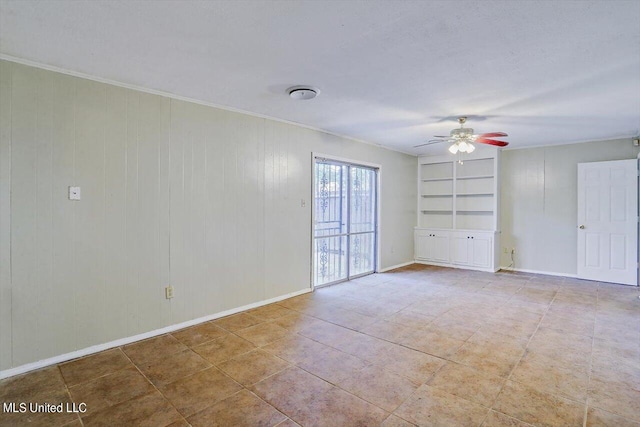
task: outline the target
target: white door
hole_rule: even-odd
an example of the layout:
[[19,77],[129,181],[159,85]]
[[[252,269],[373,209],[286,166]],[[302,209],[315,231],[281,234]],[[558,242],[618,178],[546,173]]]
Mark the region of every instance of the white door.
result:
[[471,265],[478,267],[486,268],[490,268],[491,246],[491,238],[487,236],[483,235],[472,235],[470,244],[471,248]]
[[588,163],[578,163],[578,278],[631,285],[637,285],[637,273],[638,263],[637,252],[638,198],[638,167],[636,159],[628,160]]
[[449,255],[450,250],[449,247],[449,242],[450,240],[448,234],[440,232],[438,233],[434,233],[430,243],[431,247],[431,257],[434,261],[444,263],[448,263],[450,258]]
[[469,254],[470,236],[465,233],[453,233],[451,241],[451,259],[452,263],[456,264],[469,265]]
[[417,259],[430,259],[430,248],[431,250],[430,243],[431,233],[426,232],[422,231],[417,231],[415,237],[415,250]]

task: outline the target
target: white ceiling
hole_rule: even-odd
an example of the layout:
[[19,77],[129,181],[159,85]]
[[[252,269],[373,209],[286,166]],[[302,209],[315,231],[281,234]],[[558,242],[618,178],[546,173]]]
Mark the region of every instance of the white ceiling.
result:
[[[445,143],[428,149],[412,149],[435,134],[447,134],[458,115],[470,115],[468,125],[478,132],[503,131],[509,133],[510,147],[556,144],[634,136],[640,133],[640,1],[258,1],[0,1],[0,50],[1,54],[298,123],[415,154],[447,152]],[[285,94],[286,87],[299,84],[319,86],[322,95],[311,101],[294,101]]]

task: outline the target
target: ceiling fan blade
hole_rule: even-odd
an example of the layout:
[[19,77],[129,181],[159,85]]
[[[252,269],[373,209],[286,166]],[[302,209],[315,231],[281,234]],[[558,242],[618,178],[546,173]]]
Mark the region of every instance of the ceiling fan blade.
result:
[[451,136],[444,136],[438,135],[434,135],[435,138],[448,138]]
[[493,132],[491,133],[487,133],[479,135],[479,137],[484,138],[503,137],[505,137],[509,135],[503,132]]
[[476,139],[476,141],[474,142],[480,143],[503,147],[508,145],[508,142],[491,139],[487,138],[481,138],[483,137]]
[[431,145],[443,142],[445,142],[446,141],[438,140],[431,140],[426,143],[420,144],[413,147],[416,148],[424,146]]

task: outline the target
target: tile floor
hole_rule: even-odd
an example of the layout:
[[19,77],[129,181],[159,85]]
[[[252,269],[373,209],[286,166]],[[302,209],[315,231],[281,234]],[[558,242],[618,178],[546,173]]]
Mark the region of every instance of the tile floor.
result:
[[0,401],[84,402],[89,410],[80,417],[72,414],[0,415],[0,425],[28,425],[273,426],[531,426],[640,426],[640,291],[636,288],[553,277],[507,273],[492,274],[415,265],[388,273],[373,275],[159,337],[117,348],[0,382]]

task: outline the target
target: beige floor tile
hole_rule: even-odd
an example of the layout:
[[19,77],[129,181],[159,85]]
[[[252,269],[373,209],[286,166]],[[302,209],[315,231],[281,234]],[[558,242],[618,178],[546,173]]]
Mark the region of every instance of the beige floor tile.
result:
[[412,380],[416,384],[422,384],[436,372],[446,361],[443,359],[414,350],[396,345],[394,345],[380,354],[371,363]]
[[594,320],[584,319],[571,316],[564,316],[553,314],[548,314],[541,322],[540,326],[544,328],[548,328],[563,331],[574,334],[589,336],[593,336],[594,326]]
[[406,378],[383,369],[377,366],[368,366],[341,378],[335,384],[341,388],[387,411],[392,412],[416,390],[417,386],[412,382]]
[[532,427],[532,425],[516,419],[507,415],[491,410],[483,422],[482,427]]
[[290,368],[255,384],[252,388],[256,394],[284,413],[300,425],[319,426],[367,426],[380,425],[388,415],[388,413],[298,368]]
[[243,387],[215,367],[211,367],[187,377],[182,378],[170,384],[160,386],[159,389],[183,416],[188,417],[204,409],[209,406],[234,394],[241,390]]
[[424,426],[470,426],[474,425],[478,426],[486,416],[488,409],[469,401],[429,386],[424,384],[406,400],[394,413],[396,415],[417,425]]
[[633,421],[597,408],[588,408],[586,427],[640,427],[640,422]]
[[138,342],[124,346],[122,349],[129,358],[136,364],[142,364],[166,357],[173,354],[186,350],[188,347],[169,334],[157,337]]
[[412,333],[416,330],[415,328],[398,323],[380,320],[367,326],[361,330],[362,333],[385,340],[399,344],[403,337]]
[[211,322],[206,322],[201,324],[180,330],[172,333],[173,336],[181,342],[190,347],[196,346],[221,337],[227,334],[228,332]]
[[149,363],[138,366],[143,373],[150,381],[156,385],[167,384],[207,368],[212,364],[198,354],[189,349],[185,351],[171,355],[163,359],[156,360]]
[[166,427],[191,427],[189,423],[186,421],[187,420],[183,418],[170,424]]
[[431,323],[437,317],[405,309],[386,317],[386,320],[390,322],[397,323],[410,327],[425,327]]
[[603,409],[607,411],[635,421],[640,422],[640,405],[637,403],[640,402],[640,386],[635,383],[635,388],[631,388],[626,382],[607,380],[603,380],[596,378],[591,378],[589,385],[589,405],[598,408]]
[[0,381],[0,401],[28,401],[32,400],[31,396],[40,393],[48,391],[61,390],[65,388],[65,384],[57,365],[14,377]]
[[285,337],[272,343],[262,347],[263,350],[275,355],[291,363],[300,363],[306,361],[316,360],[315,355],[320,353],[330,347],[303,336],[294,334]]
[[513,381],[507,381],[493,407],[497,411],[537,426],[583,426],[584,404],[546,393],[539,392],[534,389]]
[[233,334],[228,334],[228,335],[195,347],[192,349],[213,364],[218,364],[244,353],[248,352],[256,348],[255,345]]
[[82,403],[86,404],[87,411],[85,416],[96,412],[102,409],[125,401],[133,398],[137,396],[151,393],[154,389],[153,385],[141,374],[134,365],[124,369],[98,378],[89,382],[74,386],[68,388],[74,402],[78,404]]
[[262,320],[250,315],[250,314],[243,312],[212,321],[213,323],[231,332],[234,332],[238,330],[253,326],[262,322]]
[[92,380],[101,376],[132,366],[132,364],[119,348],[116,348],[68,362],[59,365],[62,374],[67,385],[71,386]]
[[236,334],[257,346],[263,346],[280,339],[290,334],[291,332],[272,322],[266,322],[237,331]]
[[130,425],[141,426],[166,426],[183,419],[176,410],[157,390],[151,393],[144,395],[104,409],[93,414],[83,418],[84,426],[90,427],[97,426],[105,426],[105,427]]
[[400,339],[400,344],[413,349],[435,356],[444,358],[448,357],[457,351],[466,342],[464,341],[455,339],[441,333],[426,329],[422,330],[416,330],[406,335]]
[[[0,426],[14,427],[15,426],[39,426],[48,427],[61,426],[73,422],[77,419],[77,415],[72,413],[32,412],[29,411],[29,405],[26,413],[5,413],[3,407],[0,413]],[[28,405],[32,403],[58,405],[62,404],[64,409],[67,404],[71,404],[72,401],[68,393],[65,389],[54,388],[40,391],[31,391],[28,393],[28,400],[22,400],[22,396],[17,400],[9,399],[0,401],[2,404],[9,403],[15,403],[18,410],[21,403]],[[21,395],[26,397],[27,395]]]
[[410,427],[415,426],[415,425],[392,414],[382,423],[381,427]]
[[299,367],[333,384],[337,384],[345,378],[353,375],[370,364],[358,358],[327,346],[325,346],[318,351],[310,353],[302,360],[296,363]]
[[521,358],[521,352],[512,348],[507,349],[469,342],[467,342],[459,349],[449,359],[456,362],[479,370],[491,376],[497,376],[506,378],[511,372]]
[[446,325],[437,323],[435,321],[430,324],[423,329],[434,332],[457,340],[464,341],[468,340],[480,328],[480,324],[455,324],[451,325],[451,324]]
[[304,328],[308,328],[321,323],[322,321],[312,317],[296,312],[293,312],[273,320],[272,323],[273,323],[292,332],[299,332]]
[[296,423],[292,420],[288,418],[275,426],[278,427],[300,427],[299,424]]
[[280,305],[276,304],[271,304],[265,306],[259,307],[248,311],[247,314],[257,318],[264,321],[274,320],[283,316],[294,313],[294,311],[290,309]]
[[433,377],[426,383],[430,386],[436,388],[486,407],[491,407],[499,393],[505,381],[505,378],[490,376],[479,370],[452,362],[449,362],[435,373]]
[[289,366],[289,363],[265,351],[259,349],[241,355],[222,363],[218,365],[220,369],[236,381],[245,386],[251,385],[265,378],[283,370]]
[[519,363],[512,373],[510,379],[526,385],[539,391],[568,398],[574,400],[583,402],[586,400],[589,381],[589,371],[582,366],[570,366],[557,363],[556,360],[544,357],[536,358],[524,357]]

